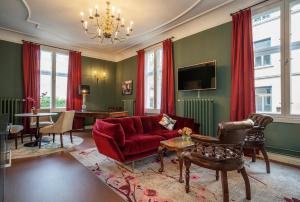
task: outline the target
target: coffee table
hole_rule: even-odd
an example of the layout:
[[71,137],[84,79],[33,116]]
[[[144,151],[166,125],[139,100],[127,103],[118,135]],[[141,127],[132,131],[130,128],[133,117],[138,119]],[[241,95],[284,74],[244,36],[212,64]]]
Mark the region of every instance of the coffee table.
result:
[[181,183],[185,182],[183,180],[182,174],[183,164],[182,153],[187,150],[192,148],[194,145],[194,143],[189,139],[184,139],[181,137],[176,137],[171,139],[162,141],[160,143],[160,147],[159,145],[158,151],[160,158],[161,166],[159,170],[159,172],[163,172],[164,170],[163,155],[166,150],[171,151],[175,151],[177,155],[179,161],[179,165],[180,173],[179,182]]

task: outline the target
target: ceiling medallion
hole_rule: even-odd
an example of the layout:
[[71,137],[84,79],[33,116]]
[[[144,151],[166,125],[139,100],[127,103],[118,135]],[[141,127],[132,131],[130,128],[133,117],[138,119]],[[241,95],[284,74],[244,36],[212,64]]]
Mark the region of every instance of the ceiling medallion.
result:
[[85,33],[88,37],[92,39],[96,39],[102,44],[105,40],[109,40],[112,43],[123,41],[127,39],[131,34],[133,30],[133,21],[130,21],[129,25],[125,27],[125,18],[121,16],[121,10],[119,9],[117,10],[114,6],[110,6],[110,2],[106,0],[106,7],[104,12],[100,14],[98,5],[95,6],[94,14],[93,9],[89,8],[89,15],[85,21],[85,16],[84,12],[80,12],[81,18],[81,23]]

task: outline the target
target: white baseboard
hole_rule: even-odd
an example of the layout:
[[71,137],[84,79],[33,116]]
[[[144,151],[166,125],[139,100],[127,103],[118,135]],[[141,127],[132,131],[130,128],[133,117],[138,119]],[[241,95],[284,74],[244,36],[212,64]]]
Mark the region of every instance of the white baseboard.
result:
[[[274,153],[270,152],[267,152],[268,154],[269,159],[274,161],[286,164],[288,164],[300,167],[300,158],[290,156],[279,154]],[[263,158],[262,154],[261,154],[257,157],[262,158]]]

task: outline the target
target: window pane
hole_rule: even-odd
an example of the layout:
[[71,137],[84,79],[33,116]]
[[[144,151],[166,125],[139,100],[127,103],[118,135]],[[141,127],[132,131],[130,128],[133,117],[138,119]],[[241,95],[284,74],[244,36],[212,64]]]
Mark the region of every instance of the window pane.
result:
[[256,106],[256,111],[259,112],[272,112],[272,87],[270,86],[266,86],[268,87],[259,87],[255,88]]
[[156,74],[157,82],[157,94],[156,98],[157,102],[156,106],[158,106],[155,108],[160,109],[161,105],[161,97],[162,81],[162,48],[160,48],[156,50],[156,68],[157,68],[156,72],[157,76]]
[[66,107],[67,89],[67,85],[68,67],[68,55],[60,54],[56,54],[56,90],[55,107],[58,108],[64,108]]
[[280,47],[281,41],[280,8],[276,7],[253,16],[253,42],[254,44],[255,66],[271,66],[267,68],[255,68],[255,77],[256,99],[256,108],[257,112],[281,113],[281,58]]
[[291,72],[290,79],[290,96],[291,103],[290,108],[291,114],[295,114],[299,115],[300,113],[300,98],[299,94],[300,78],[300,28],[299,24],[300,20],[300,1],[298,0],[297,1],[293,1],[290,6],[290,17],[291,21],[290,36],[290,52],[291,56],[290,61],[291,66],[290,67],[290,74]]
[[148,51],[150,52],[146,52],[145,57],[145,108],[148,109],[154,109],[154,52],[152,51]]
[[50,108],[51,106],[52,86],[52,53],[47,51],[41,51],[40,62],[40,107],[43,108]]

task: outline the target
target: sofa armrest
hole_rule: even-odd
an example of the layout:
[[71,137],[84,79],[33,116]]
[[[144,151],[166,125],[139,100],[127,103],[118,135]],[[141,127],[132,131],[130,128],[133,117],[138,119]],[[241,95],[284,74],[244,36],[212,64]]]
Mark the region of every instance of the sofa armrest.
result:
[[125,159],[120,149],[117,144],[113,138],[100,132],[95,129],[94,128],[92,133],[97,147],[97,148],[99,152],[100,153],[105,155],[120,162],[124,162],[125,160]]

